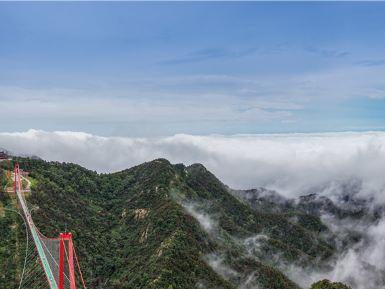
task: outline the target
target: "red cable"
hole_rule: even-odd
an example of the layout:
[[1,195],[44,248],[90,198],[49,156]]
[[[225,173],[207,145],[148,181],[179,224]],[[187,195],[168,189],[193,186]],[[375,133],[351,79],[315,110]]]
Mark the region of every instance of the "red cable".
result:
[[76,261],[79,273],[80,273],[80,276],[82,283],[84,289],[87,289],[85,285],[84,279],[83,278],[82,271],[81,271],[77,256],[75,249],[75,247],[73,247],[73,251],[75,256]]

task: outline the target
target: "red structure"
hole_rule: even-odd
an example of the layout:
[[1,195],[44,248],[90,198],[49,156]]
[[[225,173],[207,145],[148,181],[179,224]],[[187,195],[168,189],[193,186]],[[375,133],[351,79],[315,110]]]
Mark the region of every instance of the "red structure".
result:
[[[47,280],[51,289],[77,289],[77,283],[78,283],[79,288],[87,289],[83,277],[76,253],[71,233],[60,233],[59,237],[55,238],[48,238],[43,235],[34,224],[33,220],[24,198],[24,193],[28,188],[23,190],[22,185],[22,172],[17,161],[14,166],[14,190],[17,195],[21,208],[27,221],[28,226],[34,241],[35,246],[38,252],[40,261],[45,273],[46,273]],[[78,276],[78,282],[75,281]]]
[[65,258],[67,258],[68,268],[69,275],[70,289],[76,289],[75,273],[74,260],[74,251],[72,239],[72,234],[70,233],[60,233],[60,238],[59,261],[59,285],[58,289],[64,289],[64,284]]
[[17,162],[14,167],[14,180],[13,184],[14,186],[14,191],[16,194],[17,190],[20,190],[21,192],[22,188],[22,182],[20,176],[20,170],[19,165]]

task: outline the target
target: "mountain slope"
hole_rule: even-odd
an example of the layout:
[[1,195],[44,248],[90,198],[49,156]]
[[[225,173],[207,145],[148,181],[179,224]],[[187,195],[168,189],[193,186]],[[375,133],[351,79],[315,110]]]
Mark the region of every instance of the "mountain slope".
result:
[[[28,200],[36,224],[45,235],[54,236],[68,228],[73,233],[86,280],[92,288],[246,288],[293,289],[300,288],[279,270],[282,260],[304,266],[317,266],[332,256],[335,249],[332,243],[324,239],[321,233],[326,230],[320,223],[318,217],[303,213],[301,221],[293,222],[289,212],[266,212],[257,210],[231,193],[227,187],[201,165],[184,166],[180,164],[174,165],[163,159],[154,160],[121,172],[110,174],[98,174],[76,165],[21,158],[19,162],[22,168],[29,171],[33,180],[32,192]],[[20,223],[15,233],[0,245],[8,248],[16,235],[22,235]],[[13,283],[6,283],[13,278],[0,275],[0,282],[5,285],[4,289],[14,288]],[[8,202],[9,194],[1,193],[1,206],[13,206]],[[0,254],[0,266],[7,267],[6,257]],[[1,163],[2,171],[11,170],[11,164]],[[10,263],[17,269],[19,259],[15,257]],[[0,222],[9,221],[0,214]],[[19,256],[16,248],[12,256]],[[15,219],[9,222],[21,223]],[[22,244],[21,236],[18,244]]]

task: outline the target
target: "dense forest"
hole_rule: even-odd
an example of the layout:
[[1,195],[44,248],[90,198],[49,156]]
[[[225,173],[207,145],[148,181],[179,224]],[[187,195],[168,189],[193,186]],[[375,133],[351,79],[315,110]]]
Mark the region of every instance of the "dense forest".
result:
[[[324,237],[327,228],[316,214],[291,206],[272,210],[273,203],[264,203],[263,208],[241,197],[238,192],[230,190],[200,164],[185,166],[181,164],[172,165],[167,160],[159,159],[119,172],[110,174],[99,174],[74,164],[42,161],[38,159],[18,158],[21,168],[29,172],[32,183],[31,192],[27,197],[28,205],[32,209],[35,222],[45,236],[56,236],[67,229],[73,233],[85,280],[89,288],[133,289],[141,288],[166,289],[187,288],[224,288],[299,289],[300,287],[285,275],[285,266],[291,264],[311,270],[323,270],[336,251],[335,242]],[[17,289],[23,255],[24,227],[21,217],[17,213],[18,208],[14,195],[5,191],[14,162],[1,162],[0,167],[0,228],[1,232],[0,247],[0,289]],[[324,280],[312,285],[311,289],[349,289],[345,285]]]

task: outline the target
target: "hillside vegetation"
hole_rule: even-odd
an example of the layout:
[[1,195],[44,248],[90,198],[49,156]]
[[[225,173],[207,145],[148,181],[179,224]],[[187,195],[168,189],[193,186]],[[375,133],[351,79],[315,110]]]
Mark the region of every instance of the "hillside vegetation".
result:
[[[335,251],[335,244],[324,237],[327,230],[317,215],[293,208],[273,210],[260,210],[233,192],[202,166],[198,164],[187,167],[181,164],[173,165],[161,158],[120,172],[109,174],[98,174],[74,164],[50,162],[34,159],[19,158],[20,166],[29,172],[33,180],[32,191],[27,200],[37,226],[47,236],[55,236],[68,229],[73,233],[84,276],[89,288],[134,289],[141,288],[166,289],[187,288],[222,288],[299,289],[300,287],[288,278],[282,270],[288,263],[304,267],[321,269]],[[3,189],[7,182],[6,171],[12,170],[12,162],[2,162],[0,166],[0,228],[2,235],[0,242],[0,288],[16,289],[22,259],[23,237],[23,223],[17,214],[4,208],[17,209],[14,197]],[[345,288],[341,287],[331,287],[325,283],[314,284],[312,289]]]
[[330,280],[322,280],[312,285],[311,289],[351,289],[351,288],[343,284],[338,282],[333,282],[335,283],[328,281]]

